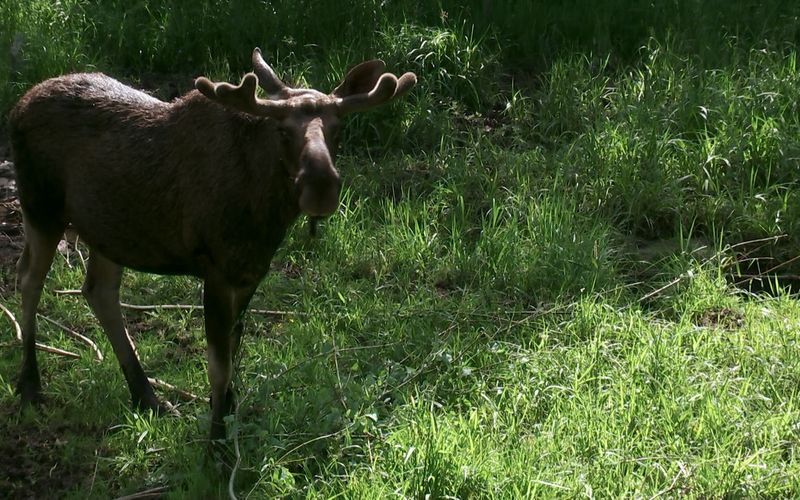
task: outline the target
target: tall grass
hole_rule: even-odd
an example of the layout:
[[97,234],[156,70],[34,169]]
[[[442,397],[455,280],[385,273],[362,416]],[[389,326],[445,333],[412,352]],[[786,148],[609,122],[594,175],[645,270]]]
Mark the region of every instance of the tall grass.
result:
[[[403,102],[350,119],[337,165],[345,180],[339,213],[321,223],[321,238],[310,240],[301,224],[291,230],[254,302],[254,307],[289,311],[289,315],[248,318],[239,376],[240,410],[229,423],[231,442],[242,458],[231,483],[239,497],[377,498],[383,496],[485,498],[588,496],[790,497],[800,492],[797,386],[800,307],[776,279],[772,297],[748,295],[730,285],[728,263],[744,256],[771,257],[766,266],[789,269],[798,247],[800,211],[800,79],[797,60],[799,6],[776,2],[673,1],[644,4],[611,0],[550,3],[513,1],[426,2],[361,0],[314,2],[32,0],[0,3],[0,83],[1,123],[17,96],[36,81],[65,71],[98,69],[152,89],[167,81],[186,91],[198,73],[233,80],[249,69],[249,52],[258,45],[287,81],[331,89],[352,63],[381,56],[393,71],[416,71],[420,83]],[[127,393],[115,363],[43,359],[49,405],[35,416],[8,414],[9,435],[48,435],[55,421],[68,445],[32,446],[19,455],[42,468],[29,476],[44,484],[66,466],[88,480],[69,483],[73,496],[115,496],[165,484],[174,498],[227,496],[232,463],[218,471],[204,463],[207,404],[184,403],[181,418],[161,420],[127,410]],[[201,316],[182,310],[127,315],[147,370],[194,393],[207,393]],[[194,280],[127,273],[123,290],[126,302],[196,303],[200,290]],[[111,351],[86,307],[80,301],[44,294],[42,312],[97,339],[106,353]],[[1,346],[0,405],[11,409],[18,350]],[[47,288],[76,288],[82,271],[74,256],[58,258]],[[40,325],[46,342],[77,350],[81,347],[51,324]],[[12,268],[0,266],[0,296],[17,310],[19,298],[11,292]],[[779,235],[783,244],[766,249],[729,244]],[[23,479],[8,487],[13,493],[37,487]]]

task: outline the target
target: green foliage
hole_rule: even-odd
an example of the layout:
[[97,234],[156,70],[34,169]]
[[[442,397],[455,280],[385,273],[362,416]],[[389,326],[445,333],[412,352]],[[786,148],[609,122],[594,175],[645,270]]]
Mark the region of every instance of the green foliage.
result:
[[[800,492],[798,377],[800,306],[773,275],[772,296],[746,294],[731,285],[732,264],[743,256],[761,258],[789,274],[800,240],[800,76],[797,65],[800,6],[783,2],[674,1],[643,5],[617,0],[556,2],[490,1],[214,1],[0,0],[0,124],[16,98],[38,80],[67,71],[100,70],[137,82],[176,83],[184,91],[198,73],[235,82],[249,67],[250,50],[258,45],[288,82],[332,89],[355,62],[382,57],[393,72],[415,71],[420,83],[402,102],[349,118],[338,166],[345,181],[339,213],[320,224],[321,238],[310,240],[301,224],[291,230],[252,305],[287,314],[249,315],[238,374],[239,410],[230,420],[228,448],[207,459],[208,404],[198,401],[180,404],[181,417],[159,419],[129,411],[125,384],[99,327],[81,300],[45,293],[40,312],[96,339],[107,358],[103,363],[41,355],[47,404],[39,415],[3,413],[13,436],[32,436],[24,447],[5,438],[0,453],[31,465],[32,474],[5,489],[52,493],[44,486],[70,463],[73,481],[59,486],[68,496],[110,498],[165,485],[167,497],[226,497],[230,486],[238,497],[450,498],[623,497],[793,497]],[[207,393],[201,314],[181,309],[125,313],[148,373],[197,394]],[[122,300],[132,303],[198,303],[201,288],[193,279],[127,273]],[[13,385],[20,351],[0,339],[0,407],[15,408]],[[83,276],[75,255],[57,259],[46,288],[77,288]],[[54,325],[41,321],[42,341],[82,353],[82,345]],[[0,298],[18,312],[11,265],[0,267]],[[779,245],[742,245],[743,240],[780,236]]]

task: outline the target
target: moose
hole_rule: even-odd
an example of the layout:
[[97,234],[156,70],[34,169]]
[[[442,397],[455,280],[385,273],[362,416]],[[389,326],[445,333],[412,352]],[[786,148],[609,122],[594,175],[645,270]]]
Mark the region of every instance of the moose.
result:
[[[41,402],[41,385],[35,349],[36,313],[46,276],[64,230],[70,225],[90,249],[82,293],[108,337],[128,385],[134,407],[163,413],[168,408],[160,403],[143,370],[121,314],[119,292],[123,268],[165,275],[190,275],[203,280],[203,308],[211,399],[211,440],[226,438],[224,418],[232,409],[232,360],[242,338],[241,318],[289,227],[301,213],[315,219],[333,214],[339,205],[340,177],[334,163],[342,117],[395,100],[415,85],[417,76],[410,72],[398,77],[385,71],[385,62],[371,59],[354,67],[331,93],[287,86],[264,60],[259,48],[252,52],[253,72],[247,73],[238,85],[197,77],[193,90],[169,103],[127,86],[101,73],[77,73],[49,79],[31,88],[10,112],[9,128],[26,241],[17,268],[22,304],[23,357],[17,387],[23,405]],[[257,95],[259,85],[267,98]]]

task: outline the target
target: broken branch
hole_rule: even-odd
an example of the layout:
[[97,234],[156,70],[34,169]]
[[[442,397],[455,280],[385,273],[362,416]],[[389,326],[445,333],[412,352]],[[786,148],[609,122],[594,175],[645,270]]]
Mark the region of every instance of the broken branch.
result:
[[[36,342],[34,348],[47,352],[59,355],[76,359],[81,358],[78,354]],[[18,341],[22,343],[22,330],[13,313],[6,307],[2,304],[0,304],[0,308],[8,317],[15,329],[16,334],[15,336]]]
[[77,339],[81,342],[89,346],[93,350],[95,357],[98,361],[103,361],[104,358],[102,353],[96,344],[92,340],[85,336],[54,320],[44,315],[37,313],[38,317],[62,329],[63,331]]

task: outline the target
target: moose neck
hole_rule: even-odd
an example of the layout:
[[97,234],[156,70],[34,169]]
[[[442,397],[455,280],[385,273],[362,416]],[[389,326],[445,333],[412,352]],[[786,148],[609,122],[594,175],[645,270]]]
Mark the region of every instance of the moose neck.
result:
[[290,174],[291,166],[287,165],[287,159],[282,156],[276,122],[272,119],[259,117],[231,110],[210,101],[196,91],[192,91],[176,103],[173,112],[173,120],[193,123],[191,140],[207,147],[226,151],[224,164],[216,163],[205,168],[216,170],[216,175],[209,176],[217,186],[232,189],[241,189],[237,196],[228,201],[254,204],[277,204],[283,212],[281,219],[288,227],[299,214],[296,194],[292,188],[294,181]]
[[[194,147],[197,154],[176,160],[184,175],[179,176],[184,206],[188,207],[194,220],[184,221],[197,244],[196,253],[208,253],[211,261],[233,267],[226,274],[260,278],[265,273],[271,257],[300,212],[292,178],[281,152],[275,121],[229,110],[208,100],[196,92],[192,92],[174,104],[171,120],[177,126],[171,127],[173,150],[184,151]],[[231,249],[236,249],[236,255],[228,255]],[[214,158],[214,164],[206,158]]]

